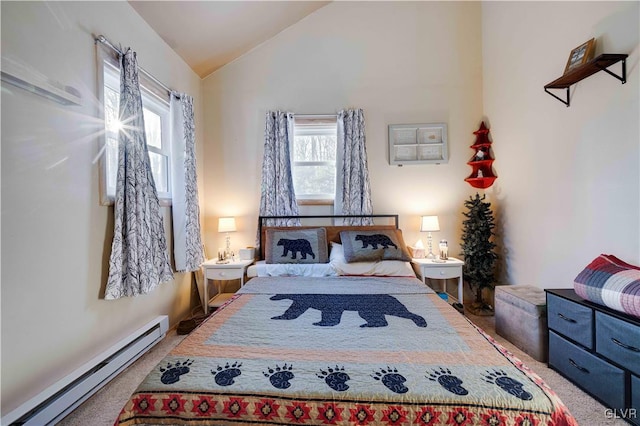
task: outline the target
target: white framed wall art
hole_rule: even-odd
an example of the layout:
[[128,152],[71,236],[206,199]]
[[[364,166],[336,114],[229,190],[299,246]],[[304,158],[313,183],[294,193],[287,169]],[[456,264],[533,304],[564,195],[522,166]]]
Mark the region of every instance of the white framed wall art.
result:
[[435,164],[448,163],[447,123],[427,123],[425,124],[393,124],[388,126],[389,132],[388,140],[389,146],[389,163],[392,165],[419,164],[430,163]]

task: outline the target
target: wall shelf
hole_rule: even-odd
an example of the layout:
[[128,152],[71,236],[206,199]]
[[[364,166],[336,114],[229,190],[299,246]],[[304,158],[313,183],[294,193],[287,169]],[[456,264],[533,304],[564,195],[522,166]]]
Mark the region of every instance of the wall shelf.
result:
[[[561,77],[545,85],[544,88],[545,92],[557,99],[568,107],[570,106],[570,98],[569,94],[570,86],[600,71],[604,71],[610,75],[621,81],[622,84],[626,83],[626,62],[627,54],[601,54],[595,58],[565,74]],[[607,68],[621,61],[622,71],[621,75],[616,74],[607,69]],[[566,89],[566,101],[548,90],[549,89]]]
[[496,176],[491,176],[487,177],[473,178],[469,177],[464,180],[469,183],[472,187],[480,189],[485,189],[491,186],[497,178]]
[[472,173],[464,180],[474,188],[485,189],[489,187],[493,184],[497,177],[493,171],[492,164],[495,161],[491,154],[491,142],[488,136],[489,130],[482,121],[479,129],[473,133],[476,137],[476,141],[470,148],[474,150],[475,155],[466,163],[472,167]]
[[388,126],[389,160],[389,164],[399,166],[424,163],[439,164],[448,162],[447,123],[426,123],[424,124],[397,124]]

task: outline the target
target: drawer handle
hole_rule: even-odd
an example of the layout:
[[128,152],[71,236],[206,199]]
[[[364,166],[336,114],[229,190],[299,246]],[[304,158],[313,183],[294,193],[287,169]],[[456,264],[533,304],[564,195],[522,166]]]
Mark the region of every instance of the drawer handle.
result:
[[569,359],[570,364],[579,370],[585,373],[589,373],[591,372],[587,369],[578,365],[575,361],[570,358]]
[[576,320],[567,317],[560,313],[556,314],[562,319],[568,322],[572,323],[576,323]]
[[627,345],[614,338],[611,338],[611,339],[615,344],[620,346],[626,349],[630,350],[634,352],[640,352],[640,349],[632,346]]

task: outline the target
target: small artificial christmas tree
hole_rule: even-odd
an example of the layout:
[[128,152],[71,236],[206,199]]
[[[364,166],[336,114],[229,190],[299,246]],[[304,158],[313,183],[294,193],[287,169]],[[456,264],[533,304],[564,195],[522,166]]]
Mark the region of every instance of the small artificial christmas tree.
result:
[[466,218],[463,222],[462,242],[461,246],[464,257],[464,278],[475,292],[475,301],[469,308],[470,312],[477,315],[492,315],[494,308],[483,300],[482,292],[484,288],[493,288],[495,281],[495,266],[498,255],[494,252],[495,245],[492,239],[494,235],[494,217],[489,202],[485,202],[486,195],[480,196],[476,193],[475,197],[470,197],[465,203],[467,211],[462,213]]

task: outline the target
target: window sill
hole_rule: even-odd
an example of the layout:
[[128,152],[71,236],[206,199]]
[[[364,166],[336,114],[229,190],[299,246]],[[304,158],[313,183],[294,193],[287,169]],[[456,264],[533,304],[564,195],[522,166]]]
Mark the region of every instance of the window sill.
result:
[[297,205],[332,205],[334,204],[334,200],[332,199],[301,199],[297,200]]

